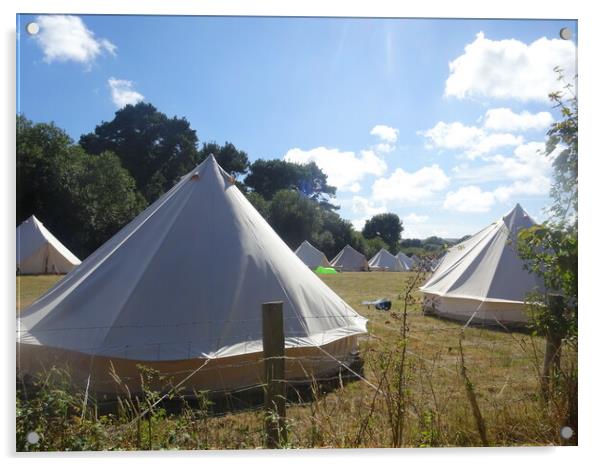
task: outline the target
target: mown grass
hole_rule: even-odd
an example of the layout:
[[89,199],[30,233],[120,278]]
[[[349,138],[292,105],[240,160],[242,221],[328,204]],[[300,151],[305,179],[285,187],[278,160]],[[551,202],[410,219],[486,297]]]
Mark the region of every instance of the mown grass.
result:
[[[405,291],[415,277],[414,273],[389,273],[369,272],[321,276],[323,280],[355,309],[369,319],[369,334],[361,342],[360,348],[364,364],[364,377],[373,385],[358,380],[317,396],[311,403],[291,404],[287,408],[288,447],[309,448],[389,447],[397,444],[410,447],[478,446],[482,444],[460,372],[459,340],[462,331],[465,367],[485,424],[490,445],[503,446],[562,444],[559,432],[566,417],[564,402],[545,402],[540,395],[538,372],[544,347],[543,339],[526,334],[486,328],[463,328],[459,323],[421,315],[420,294],[414,289],[407,310],[407,325],[404,339],[402,328]],[[210,417],[207,411],[188,407],[180,412],[152,411],[150,434],[138,424],[125,426],[130,417],[122,412],[104,416],[98,415],[92,407],[85,416],[72,412],[62,424],[62,444],[50,441],[33,446],[21,441],[23,449],[121,449],[156,448],[198,449],[255,448],[263,446],[263,414],[260,409]],[[58,277],[21,277],[21,303],[28,303],[56,281]],[[393,304],[390,312],[369,308],[360,302],[384,297],[391,299]],[[404,423],[400,442],[396,443],[392,434],[393,408],[401,407],[397,412]],[[22,414],[28,421],[21,430],[35,428],[35,416],[43,409]],[[564,364],[575,364],[577,355],[564,351]],[[73,445],[65,440],[74,435],[83,440]],[[399,361],[403,349],[407,359]],[[76,407],[80,401],[71,403]]]
[[23,310],[33,303],[34,301],[64,276],[62,275],[25,275],[16,277],[16,284],[17,310]]

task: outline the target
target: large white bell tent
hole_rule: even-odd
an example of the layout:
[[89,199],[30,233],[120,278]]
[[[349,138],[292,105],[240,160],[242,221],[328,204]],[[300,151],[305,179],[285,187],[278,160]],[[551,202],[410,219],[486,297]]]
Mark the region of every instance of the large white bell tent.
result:
[[425,307],[441,315],[459,320],[484,323],[521,324],[527,322],[527,316],[524,310],[524,303],[527,293],[544,290],[543,280],[524,269],[522,261],[517,254],[515,241],[518,231],[536,225],[518,203],[513,210],[501,219],[488,226],[465,241],[450,248],[431,277],[421,288],[425,298]]
[[399,272],[407,270],[398,258],[382,247],[369,261],[369,266],[371,270],[382,271]]
[[296,249],[295,253],[309,268],[313,270],[319,266],[326,267],[330,267],[330,264],[327,259],[324,253],[319,250],[306,240]]
[[18,274],[66,274],[72,270],[82,262],[70,251],[33,215],[18,226],[16,232],[16,268]]
[[183,385],[188,390],[228,390],[258,384],[263,377],[262,344],[262,303],[282,300],[286,354],[286,377],[292,379],[327,373],[350,361],[357,348],[357,336],[366,332],[366,321],[319,279],[286,245],[236,187],[233,179],[210,156],[88,258],[78,267],[21,314],[18,324],[18,368],[21,376],[30,376],[53,365],[68,365],[74,380],[87,384],[98,393],[117,394],[123,388],[114,381],[116,375],[132,392],[140,389],[139,363],[173,377],[173,384],[186,379]]
[[353,248],[349,245],[346,245],[335,257],[331,262],[331,266],[342,271],[367,271],[369,267],[365,256]]
[[401,262],[404,267],[404,270],[409,270],[413,268],[414,266],[414,260],[410,257],[400,251],[396,256]]

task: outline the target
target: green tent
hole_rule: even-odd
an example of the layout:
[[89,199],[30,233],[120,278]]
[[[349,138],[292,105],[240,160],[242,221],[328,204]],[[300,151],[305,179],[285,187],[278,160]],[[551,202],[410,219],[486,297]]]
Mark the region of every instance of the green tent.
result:
[[319,274],[335,274],[339,273],[333,268],[331,267],[327,267],[319,266],[313,271]]

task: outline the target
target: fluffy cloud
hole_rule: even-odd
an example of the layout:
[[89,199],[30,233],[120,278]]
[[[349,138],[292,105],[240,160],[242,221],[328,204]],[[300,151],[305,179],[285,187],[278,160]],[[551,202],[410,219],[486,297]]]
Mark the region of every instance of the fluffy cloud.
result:
[[420,215],[413,212],[403,218],[404,225],[409,224],[417,224],[424,223],[429,219],[429,215]]
[[372,196],[374,200],[384,202],[389,201],[412,202],[420,201],[429,198],[435,193],[444,189],[449,185],[450,180],[441,168],[437,164],[430,166],[426,166],[414,172],[407,172],[398,167],[388,178],[381,178],[375,181],[372,187]]
[[557,65],[565,71],[565,76],[570,79],[575,75],[576,47],[573,42],[559,39],[548,39],[543,37],[529,44],[513,39],[496,41],[485,38],[484,32],[479,32],[474,41],[465,47],[464,53],[449,64],[450,74],[446,82],[445,95],[462,99],[468,97],[483,97],[488,98],[547,101],[548,93],[559,89],[561,85],[556,79],[554,69]]
[[111,77],[108,81],[109,89],[110,87],[112,101],[117,108],[121,108],[129,104],[133,105],[143,100],[144,96],[133,89],[133,82],[128,80],[118,79]]
[[544,176],[538,176],[529,180],[518,180],[509,185],[501,186],[492,191],[484,191],[479,187],[473,185],[459,188],[458,190],[447,193],[444,203],[444,208],[450,210],[467,213],[480,213],[489,211],[494,204],[506,202],[515,197],[529,195],[536,196],[548,194],[550,187],[550,179]]
[[339,191],[359,192],[360,188],[359,182],[366,175],[374,175],[379,176],[386,172],[387,166],[383,159],[371,150],[364,150],[357,154],[351,151],[341,151],[335,148],[331,149],[324,147],[319,147],[309,150],[304,150],[297,148],[290,149],[284,156],[285,161],[303,164],[313,162],[325,172],[328,177],[329,184],[336,186]]
[[509,108],[497,108],[486,111],[484,127],[490,129],[500,131],[514,131],[541,130],[549,127],[553,122],[553,116],[548,112],[541,112],[534,114],[527,111],[523,111],[519,114],[515,113]]
[[371,130],[370,134],[376,136],[385,142],[389,143],[393,143],[397,142],[399,130],[385,125],[377,125]]
[[512,156],[492,155],[494,156],[484,156],[483,159],[486,163],[475,167],[465,163],[452,168],[453,178],[460,181],[478,183],[497,181],[535,178],[539,176],[546,176],[550,173],[555,154],[548,156],[545,153],[545,144],[541,142],[530,142],[516,147]]
[[96,38],[94,33],[86,27],[80,17],[68,15],[43,15],[37,17],[36,21],[40,28],[39,32],[32,37],[40,47],[44,55],[44,59],[47,63],[71,61],[78,62],[90,66],[103,51],[115,56],[117,47],[107,39]]
[[377,125],[371,130],[370,134],[376,136],[382,141],[373,148],[377,153],[384,154],[391,152],[395,149],[395,143],[397,142],[399,130],[395,128],[384,125]]
[[484,192],[477,186],[467,186],[452,192],[448,193],[444,202],[444,208],[450,210],[461,212],[480,213],[489,211],[496,200],[494,194],[490,192]]
[[427,139],[426,148],[432,148],[454,150],[463,150],[468,157],[472,159],[504,146],[515,146],[521,144],[523,140],[521,136],[517,136],[510,133],[490,133],[480,128],[473,126],[467,126],[459,122],[446,123],[440,120],[433,128],[418,133]]
[[[518,196],[542,196],[549,193],[551,183],[550,178],[552,164],[556,154],[545,155],[545,144],[540,142],[531,142],[519,146],[515,149],[512,156],[497,155],[484,157],[485,164],[478,167],[472,167],[466,164],[452,168],[454,180],[463,182],[482,183],[496,181],[504,181],[509,184],[502,185],[491,191],[483,191],[478,186],[472,185],[462,187],[455,191],[448,193],[444,202],[444,208],[461,212],[487,212],[496,203],[506,202]],[[558,148],[557,153],[562,149]]]

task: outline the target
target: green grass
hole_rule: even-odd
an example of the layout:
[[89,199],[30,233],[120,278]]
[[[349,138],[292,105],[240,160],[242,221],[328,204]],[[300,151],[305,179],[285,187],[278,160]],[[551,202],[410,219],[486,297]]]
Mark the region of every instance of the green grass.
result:
[[16,276],[16,282],[17,310],[22,310],[26,308],[34,302],[39,297],[63,277],[63,275],[26,275],[22,276]]
[[[390,423],[390,401],[395,399],[396,371],[382,369],[390,356],[394,368],[404,344],[408,352],[402,392],[405,418],[402,445],[407,446],[480,446],[480,440],[459,368],[459,338],[462,324],[421,315],[420,294],[416,291],[408,308],[407,341],[400,338],[404,303],[403,294],[414,273],[395,273],[371,272],[328,275],[319,277],[361,314],[369,319],[369,335],[362,339],[360,346],[366,379],[388,395],[375,395],[375,390],[363,381],[352,382],[303,405],[293,404],[288,407],[289,441],[291,447],[388,447],[392,445]],[[560,404],[546,404],[539,398],[537,369],[542,357],[544,340],[524,333],[511,333],[483,328],[469,328],[464,331],[463,345],[466,365],[487,429],[490,444],[501,446],[558,444],[564,413]],[[188,413],[176,415],[161,414],[153,422],[153,448],[256,448],[262,445],[263,419],[261,410],[208,418]],[[84,426],[78,419],[70,428],[86,439],[81,449],[137,449],[136,429],[125,426],[124,418],[116,417],[90,419]],[[22,307],[52,285],[59,277],[19,277]],[[393,304],[390,312],[368,309],[360,301],[390,298]],[[574,363],[576,355],[566,354],[565,359]],[[61,447],[47,445],[48,449]]]

